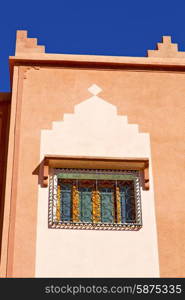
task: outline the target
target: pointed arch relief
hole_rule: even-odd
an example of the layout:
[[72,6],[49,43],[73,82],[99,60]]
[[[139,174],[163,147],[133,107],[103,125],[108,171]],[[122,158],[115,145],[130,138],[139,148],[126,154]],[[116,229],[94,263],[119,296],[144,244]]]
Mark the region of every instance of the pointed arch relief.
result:
[[[94,84],[88,89],[92,96],[75,106],[73,114],[65,114],[63,120],[52,123],[52,130],[41,130],[41,138],[40,159],[45,162],[44,167],[44,178],[46,182],[49,173],[49,185],[45,188],[38,184],[38,205],[36,255],[36,276],[59,277],[71,274],[88,278],[90,272],[97,276],[105,276],[107,262],[110,257],[115,257],[116,261],[111,259],[109,269],[114,277],[123,277],[131,274],[137,277],[142,272],[143,276],[159,276],[158,265],[158,252],[156,231],[154,197],[149,133],[139,133],[137,124],[128,124],[127,116],[118,115],[116,107],[100,97],[101,88]],[[66,229],[65,224],[61,223],[53,227],[53,216],[59,217],[59,200],[57,203],[58,187],[54,181],[57,177],[52,177],[56,169],[60,172],[60,168],[67,169],[66,172],[74,171],[73,180],[78,172],[79,176],[90,174],[88,178],[95,178],[94,174],[104,170],[103,175],[114,176],[120,170],[126,172],[136,166],[144,168],[149,160],[150,189],[146,190],[141,188],[135,189],[135,199],[139,199],[136,205],[137,218],[143,222],[138,225],[133,224],[138,230],[129,225],[124,227],[109,226],[96,227],[86,224],[79,225],[72,221]],[[95,206],[94,217],[98,218],[98,196],[93,193]],[[133,264],[128,263],[128,258],[137,257]],[[119,194],[117,190],[116,207],[119,207]],[[73,193],[75,207],[79,200]],[[52,255],[52,264],[48,264],[48,259]],[[106,257],[99,255],[99,253],[106,253]],[[73,210],[75,218],[79,215]],[[112,180],[117,184],[115,176]],[[76,261],[80,262],[80,265],[76,266]],[[93,264],[87,265],[87,260]],[[120,253],[117,253],[117,249],[121,249]],[[122,248],[126,255],[122,255]],[[117,236],[124,233],[123,237]],[[151,264],[145,264],[147,260]]]
[[[42,161],[46,157],[52,157],[56,156],[79,157],[91,157],[113,158],[117,159],[122,158],[131,159],[145,159],[150,157],[150,139],[148,133],[140,133],[137,124],[129,124],[127,116],[122,115],[118,115],[116,106],[111,104],[99,96],[99,93],[103,90],[98,85],[93,84],[87,89],[91,93],[91,97],[74,106],[74,113],[70,113],[64,114],[63,120],[59,121],[53,121],[52,125],[52,129],[48,130],[43,129],[41,132],[41,150],[40,157]],[[148,165],[144,172],[145,181],[148,182]],[[47,162],[45,168],[47,170]],[[47,175],[45,177],[47,180]]]
[[146,157],[149,153],[150,148],[149,141],[149,133],[140,133],[137,124],[129,124],[127,116],[118,115],[117,111],[117,107],[109,103],[97,95],[101,92],[101,88],[94,84],[88,89],[93,96],[74,106],[74,113],[70,113],[64,114],[63,120],[59,121],[54,121],[52,124],[52,130],[41,130],[41,153],[54,154],[92,156],[127,157]]

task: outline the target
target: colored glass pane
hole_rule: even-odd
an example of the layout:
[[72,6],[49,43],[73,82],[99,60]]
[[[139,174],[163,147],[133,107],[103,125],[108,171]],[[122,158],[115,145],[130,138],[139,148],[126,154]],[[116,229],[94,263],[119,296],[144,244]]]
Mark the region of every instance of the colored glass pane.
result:
[[80,221],[83,222],[92,222],[92,188],[86,187],[81,187],[79,188],[80,204]]
[[101,205],[101,222],[106,223],[113,223],[114,221],[114,190],[111,188],[100,188],[99,191],[100,191]]
[[72,188],[71,184],[62,184],[61,187],[61,221],[70,221],[71,219],[71,188]]

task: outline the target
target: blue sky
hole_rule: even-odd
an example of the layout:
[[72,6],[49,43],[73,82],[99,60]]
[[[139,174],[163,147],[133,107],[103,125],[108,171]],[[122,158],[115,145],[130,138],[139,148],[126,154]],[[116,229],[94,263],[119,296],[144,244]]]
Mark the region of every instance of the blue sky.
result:
[[179,50],[185,51],[185,0],[157,0],[153,1],[149,0],[55,0],[50,1],[38,0],[25,1],[21,0],[9,1],[0,1],[0,91],[9,91],[9,80],[8,57],[14,55],[16,30],[28,30],[28,36],[38,38],[39,45],[46,45],[46,53],[61,53],[129,56],[146,56],[147,49],[154,49],[157,42],[160,42],[162,35],[172,35],[172,41],[179,43]]

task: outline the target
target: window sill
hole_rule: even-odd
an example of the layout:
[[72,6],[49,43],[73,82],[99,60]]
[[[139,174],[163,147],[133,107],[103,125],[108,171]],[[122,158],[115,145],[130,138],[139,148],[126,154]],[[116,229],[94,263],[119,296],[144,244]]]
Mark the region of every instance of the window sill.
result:
[[142,227],[142,225],[140,224],[136,224],[132,223],[128,224],[103,224],[99,223],[95,224],[79,223],[55,223],[49,222],[49,226],[47,227],[54,229],[72,229],[91,230],[108,230],[115,231],[113,230],[120,231],[137,231],[141,229]]

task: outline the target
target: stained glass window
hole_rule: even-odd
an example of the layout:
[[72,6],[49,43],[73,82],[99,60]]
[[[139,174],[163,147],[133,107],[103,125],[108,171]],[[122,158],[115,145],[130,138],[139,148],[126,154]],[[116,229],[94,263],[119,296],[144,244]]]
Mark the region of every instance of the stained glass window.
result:
[[139,173],[138,171],[116,170],[104,170],[60,169],[53,169],[53,173],[50,179],[50,191],[49,214],[49,226],[55,228],[65,228],[102,229],[139,229],[141,225],[140,192],[140,184]]
[[101,208],[100,207],[101,213],[101,222],[104,223],[114,223],[114,189],[111,187],[100,187],[99,190],[100,194],[100,198]]
[[61,209],[60,211],[60,215],[59,219],[65,221],[70,221],[71,219],[71,191],[72,185],[70,184],[63,184],[60,180],[58,183],[58,188],[60,188],[59,200],[59,204]]
[[91,201],[92,195],[92,188],[90,187],[80,187],[79,190],[79,194],[80,212],[80,218],[79,218],[81,222],[92,222],[92,199]]

